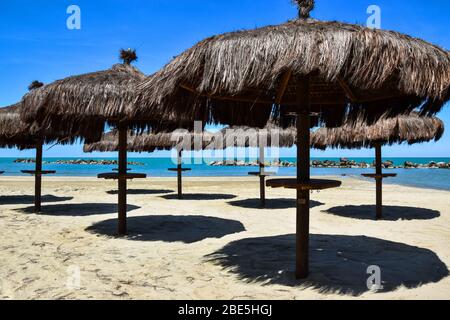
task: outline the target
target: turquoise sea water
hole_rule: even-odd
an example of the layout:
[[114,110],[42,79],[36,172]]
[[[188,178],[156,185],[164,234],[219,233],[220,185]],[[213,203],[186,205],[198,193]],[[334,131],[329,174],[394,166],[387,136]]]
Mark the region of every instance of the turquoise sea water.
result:
[[[398,177],[385,180],[386,183],[396,184],[435,189],[450,190],[450,170],[446,169],[392,169],[388,172],[398,173]],[[129,161],[143,162],[143,166],[129,166],[134,172],[145,173],[152,177],[175,177],[174,173],[167,170],[167,169],[175,166],[170,158],[134,158],[130,157]],[[186,176],[247,176],[249,171],[254,171],[258,168],[246,167],[221,167],[210,166],[205,163],[201,164],[185,164],[186,167],[192,168],[192,171],[186,172]],[[57,176],[90,176],[94,177],[99,173],[110,172],[117,166],[91,165],[66,165],[44,164],[44,170],[57,170]],[[351,169],[321,168],[312,168],[311,172],[313,176],[339,176],[341,175],[352,176],[360,178],[361,173],[370,173],[374,169]],[[34,164],[20,164],[12,162],[17,158],[0,158],[0,171],[5,171],[4,175],[11,176],[18,176],[22,175],[21,170],[30,170],[34,168]],[[426,164],[431,161],[440,162],[450,162],[450,158],[390,158],[396,165],[400,165],[407,161]],[[296,176],[296,168],[278,168],[278,176]],[[350,160],[363,161],[369,163],[373,162],[374,158],[350,158]],[[57,160],[69,160],[72,158],[44,158],[44,161],[53,162]],[[296,162],[296,158],[283,158],[280,160],[287,161]],[[326,160],[323,158],[314,158],[311,160]],[[338,161],[338,158],[326,158],[326,159]]]

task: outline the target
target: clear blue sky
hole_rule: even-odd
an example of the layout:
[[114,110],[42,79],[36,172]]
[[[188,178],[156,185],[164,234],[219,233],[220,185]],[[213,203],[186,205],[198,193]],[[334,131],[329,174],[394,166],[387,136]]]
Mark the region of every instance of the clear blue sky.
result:
[[[6,106],[20,100],[30,82],[36,79],[46,83],[71,75],[105,69],[116,63],[119,49],[131,47],[138,50],[139,59],[137,66],[145,73],[150,74],[158,70],[173,57],[208,36],[238,29],[244,29],[280,23],[296,16],[296,8],[287,0],[230,0],[226,1],[212,0],[169,1],[165,0],[39,0],[0,1],[0,106]],[[366,10],[369,5],[376,4],[382,9],[382,28],[394,30],[422,38],[450,50],[450,1],[444,0],[351,0],[316,0],[316,8],[312,15],[316,18],[326,20],[336,20],[364,24],[368,17]],[[396,146],[384,149],[386,157],[450,157],[450,129],[440,142],[410,146]],[[80,144],[69,147],[57,146],[46,152],[45,156],[84,157]],[[67,30],[67,6],[77,4],[81,9],[81,30]],[[313,156],[340,156],[357,157],[373,156],[373,150],[350,151],[346,150],[331,150],[324,152],[314,151]],[[0,149],[0,156],[23,157],[33,156],[35,152]],[[450,108],[448,105],[439,115],[446,123],[450,124]],[[283,156],[295,155],[294,150],[283,150]],[[115,154],[93,154],[92,156],[114,156]],[[168,154],[159,152],[159,156]]]

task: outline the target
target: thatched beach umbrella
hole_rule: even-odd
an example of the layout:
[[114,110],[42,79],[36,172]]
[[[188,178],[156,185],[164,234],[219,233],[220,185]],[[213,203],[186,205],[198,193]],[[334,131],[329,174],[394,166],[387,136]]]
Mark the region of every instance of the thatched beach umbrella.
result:
[[[250,148],[248,147],[258,148],[259,152],[258,156],[259,172],[249,172],[249,175],[260,177],[260,196],[261,206],[265,207],[266,203],[265,188],[265,184],[266,178],[274,175],[276,173],[272,172],[266,171],[265,158],[265,147],[284,148],[288,148],[296,145],[297,132],[294,126],[284,129],[271,123],[269,123],[266,127],[262,129],[243,126],[230,127],[222,129],[219,133],[222,137],[223,141],[223,148],[237,147],[242,148]],[[218,143],[219,139],[218,137],[213,145],[215,149],[221,148]]]
[[[35,170],[23,170],[22,173],[35,175],[35,212],[41,212],[42,175],[55,174],[55,171],[42,170],[43,146],[44,144],[56,142],[63,144],[71,144],[76,140],[70,134],[62,130],[57,130],[49,129],[36,131],[31,129],[29,125],[23,122],[20,117],[21,102],[14,105],[0,109],[0,148],[17,148],[21,150],[36,148]],[[29,87],[29,91],[36,90],[44,85],[40,82],[34,81]]]
[[153,112],[175,112],[178,116],[196,120],[233,125],[265,126],[273,111],[283,116],[294,112],[298,129],[298,166],[297,179],[269,181],[267,185],[297,189],[297,258],[296,276],[301,279],[308,276],[309,238],[309,210],[310,190],[340,186],[339,182],[310,179],[310,128],[321,123],[327,126],[339,126],[347,113],[352,117],[363,111],[367,122],[376,120],[387,111],[390,116],[412,111],[418,107],[423,114],[433,114],[440,110],[450,97],[450,56],[445,50],[421,40],[392,31],[376,30],[357,25],[313,20],[308,17],[314,5],[314,0],[296,0],[299,6],[299,19],[279,25],[229,33],[208,38],[180,55],[140,86],[139,113],[148,115]]
[[115,126],[119,133],[119,173],[108,173],[99,175],[99,178],[112,179],[118,180],[119,191],[118,196],[119,235],[126,234],[126,206],[127,179],[146,178],[146,174],[127,173],[127,154],[126,149],[128,128],[142,129],[150,127],[155,128],[152,118],[156,117],[159,124],[166,125],[161,122],[162,115],[154,115],[150,118],[146,117],[137,118],[130,116],[135,106],[133,100],[137,84],[145,79],[144,74],[130,64],[137,59],[136,52],[130,49],[121,51],[120,57],[123,63],[114,65],[111,69],[66,78],[55,82],[25,96],[23,100],[22,118],[29,123],[33,123],[39,128],[51,127],[55,129],[63,127],[78,133],[79,136],[89,142],[97,141],[101,139],[105,124]]
[[375,162],[376,174],[363,174],[363,176],[370,178],[374,178],[376,182],[376,219],[382,219],[382,183],[383,179],[397,176],[393,173],[382,173],[382,145],[389,145],[405,143],[412,144],[425,142],[433,140],[438,141],[442,136],[444,132],[444,123],[436,117],[421,117],[416,112],[409,115],[404,115],[394,118],[381,118],[377,123],[368,126],[360,119],[355,121],[350,120],[339,128],[320,128],[312,134],[311,141],[313,147],[321,149],[328,148],[346,148],[350,149],[375,148],[376,158]]

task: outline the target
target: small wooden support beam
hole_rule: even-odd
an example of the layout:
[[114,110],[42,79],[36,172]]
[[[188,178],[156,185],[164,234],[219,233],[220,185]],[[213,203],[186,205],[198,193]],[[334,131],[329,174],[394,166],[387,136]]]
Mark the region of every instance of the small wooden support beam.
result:
[[180,87],[185,90],[188,91],[193,94],[201,96],[200,95],[194,88],[193,88],[185,84],[180,84]]
[[275,100],[275,104],[280,105],[282,101],[288,85],[292,75],[292,70],[290,70],[283,74],[280,84],[280,85],[277,92]]
[[338,77],[338,82],[339,84],[346,94],[346,95],[350,100],[352,103],[356,103],[358,102],[358,98],[357,97],[353,92],[352,90],[344,80],[340,77]]

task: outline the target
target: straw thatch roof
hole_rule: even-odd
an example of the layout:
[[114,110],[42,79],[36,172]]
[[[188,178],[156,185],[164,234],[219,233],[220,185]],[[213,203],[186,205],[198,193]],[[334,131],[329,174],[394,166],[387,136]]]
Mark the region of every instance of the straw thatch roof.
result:
[[[61,144],[71,144],[75,142],[75,138],[66,131],[62,130],[57,131],[52,129],[40,130],[33,130],[30,125],[21,120],[20,115],[22,106],[21,102],[8,107],[0,108],[0,148],[11,148],[28,149],[35,148],[37,143],[50,143],[57,142]],[[44,85],[40,81],[35,81],[28,87],[30,91],[36,90]]]
[[31,129],[30,126],[20,120],[20,112],[21,104],[19,103],[8,107],[0,108],[0,148],[17,148],[21,150],[35,148],[38,143],[50,144],[51,143],[57,143],[62,145],[73,144],[77,139],[67,133],[62,131],[58,132],[51,130],[44,130],[36,131]]
[[[137,133],[131,130],[128,132],[127,143],[127,151],[132,152],[153,152],[159,150],[170,150],[175,148],[178,146],[191,148],[189,150],[200,150],[205,147],[205,145],[211,141],[213,134],[206,132],[202,134],[198,134],[184,130],[176,131],[168,133],[164,132],[158,133]],[[96,152],[115,152],[119,150],[118,141],[118,131],[116,130],[103,134],[101,141],[93,143],[88,143],[84,145],[83,151],[87,153]],[[194,141],[195,137],[199,137],[202,141],[201,145],[197,145]],[[190,138],[191,143],[187,146],[183,143],[185,138]]]
[[[133,131],[128,131],[127,144],[127,151],[132,152],[152,152],[158,150],[169,150],[173,148],[176,143],[170,140],[170,134],[161,134],[145,133],[137,134]],[[113,130],[102,135],[102,139],[98,142],[85,144],[83,150],[85,153],[98,152],[116,152],[119,150],[118,139],[118,130]]]
[[[170,150],[179,146],[193,150],[197,150],[206,149],[211,150],[224,149],[230,147],[259,147],[259,140],[264,146],[271,147],[291,147],[296,144],[296,129],[292,127],[286,129],[282,129],[272,124],[268,124],[264,129],[260,129],[247,127],[228,127],[214,133],[210,132],[196,133],[183,130],[170,133],[143,133],[137,134],[132,131],[128,131],[127,146],[127,150],[131,152],[152,152],[158,150]],[[118,151],[118,133],[116,129],[112,131],[104,134],[99,142],[85,144],[83,150],[88,153],[93,152],[113,152]],[[200,139],[201,143],[195,143],[196,137]],[[188,146],[183,139],[189,142]]]
[[370,29],[359,25],[336,22],[324,22],[306,18],[311,10],[311,0],[299,0],[301,18],[279,25],[228,33],[211,37],[200,42],[175,58],[156,74],[146,79],[139,89],[138,111],[156,113],[175,111],[179,115],[191,119],[236,125],[264,126],[273,111],[285,115],[297,110],[296,88],[300,77],[310,76],[312,111],[319,113],[319,118],[313,124],[323,123],[329,126],[339,126],[347,113],[354,116],[362,110],[368,122],[373,121],[389,111],[390,116],[411,111],[418,107],[425,114],[435,114],[450,98],[450,56],[448,52],[425,41],[392,31]]
[[35,144],[35,140],[31,138],[24,123],[20,120],[20,116],[18,110],[21,104],[16,104],[11,106],[2,108],[0,110],[0,148],[14,148],[18,146],[22,146],[22,149],[26,149],[33,148]]
[[62,128],[76,132],[82,137],[97,142],[101,137],[106,123],[114,125],[123,120],[128,120],[130,127],[144,128],[150,125],[145,116],[138,119],[128,117],[134,106],[133,100],[137,84],[145,79],[145,75],[130,63],[138,58],[134,50],[121,50],[121,58],[125,63],[115,65],[110,69],[81,75],[73,76],[54,82],[30,93],[24,97],[22,117],[27,123],[34,123],[36,127],[51,127],[55,129]]
[[416,112],[409,115],[402,115],[396,118],[388,118],[384,117],[375,124],[368,127],[361,119],[356,121],[350,121],[340,128],[321,128],[314,132],[311,137],[311,143],[314,148],[324,149],[325,148],[350,148],[354,149],[367,148],[372,148],[378,143],[385,145],[391,145],[395,143],[406,143],[411,144],[425,142],[433,140],[438,141],[442,136],[444,132],[444,124],[438,117],[420,117]]
[[[220,131],[219,135],[221,135],[223,140],[223,148],[234,147],[257,147],[261,144],[265,147],[273,147],[288,148],[296,145],[297,131],[295,127],[290,127],[283,129],[273,124],[268,124],[265,128],[261,129],[257,128],[253,128],[246,126],[237,126],[225,128]],[[214,144],[214,148],[219,149],[221,141],[220,138],[216,138]]]

